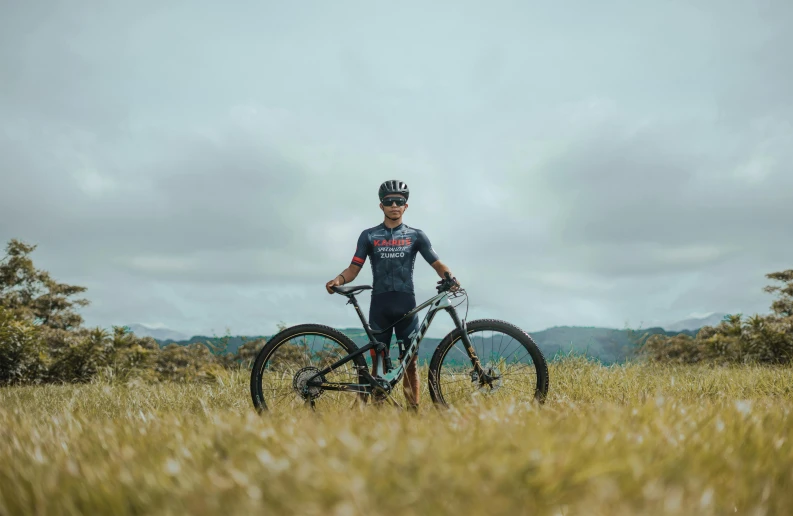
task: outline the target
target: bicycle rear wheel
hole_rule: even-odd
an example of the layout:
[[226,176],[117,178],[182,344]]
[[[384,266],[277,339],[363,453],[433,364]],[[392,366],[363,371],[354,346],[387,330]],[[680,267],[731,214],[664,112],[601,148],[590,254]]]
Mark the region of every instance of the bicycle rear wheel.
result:
[[429,385],[431,398],[437,405],[448,406],[470,401],[475,397],[482,399],[526,401],[535,400],[543,404],[548,391],[549,383],[547,364],[543,354],[528,334],[516,326],[503,321],[484,319],[467,323],[467,334],[486,375],[479,375],[475,371],[461,339],[462,333],[457,328],[446,336],[437,347],[430,362],[429,373]]
[[[305,324],[289,328],[272,337],[260,351],[252,368],[250,389],[256,411],[285,410],[309,407],[313,409],[347,408],[359,401],[366,401],[367,394],[336,391],[327,391],[319,387],[305,388],[307,380],[323,369],[357,350],[357,346],[347,336],[332,328],[315,324]],[[324,381],[336,383],[365,383],[359,372],[367,367],[363,356],[359,355],[323,377]]]

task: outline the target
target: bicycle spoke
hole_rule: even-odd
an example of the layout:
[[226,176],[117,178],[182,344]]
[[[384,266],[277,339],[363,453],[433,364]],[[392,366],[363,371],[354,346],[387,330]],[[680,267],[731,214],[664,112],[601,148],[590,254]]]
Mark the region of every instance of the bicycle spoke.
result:
[[[469,326],[469,339],[482,367],[481,373],[475,371],[460,338],[449,345],[435,373],[435,395],[446,405],[476,398],[483,400],[495,400],[506,399],[527,400],[534,399],[540,384],[537,367],[530,351],[533,341],[523,338],[519,331],[513,336],[508,331],[502,331],[491,328],[479,329]],[[542,358],[540,353],[535,349],[535,353]]]
[[[268,350],[265,362],[259,365],[253,386],[261,393],[263,408],[272,409],[302,408],[315,410],[342,402],[345,396],[354,400],[365,394],[334,390],[324,390],[319,383],[353,384],[362,382],[356,367],[360,366],[363,359],[352,359],[320,377],[319,373],[349,354],[347,345],[341,344],[339,340],[323,333],[307,332],[288,337],[272,344],[273,348]],[[316,378],[318,382],[307,383],[312,378]]]

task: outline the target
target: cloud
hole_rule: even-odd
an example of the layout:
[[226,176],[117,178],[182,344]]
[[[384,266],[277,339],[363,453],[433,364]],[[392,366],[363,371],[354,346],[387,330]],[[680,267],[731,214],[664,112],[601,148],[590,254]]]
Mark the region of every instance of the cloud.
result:
[[[374,191],[384,179],[401,178],[412,187],[406,222],[425,230],[442,259],[464,283],[471,296],[471,317],[499,317],[533,330],[557,324],[622,326],[625,321],[678,320],[693,312],[768,310],[765,273],[788,268],[793,245],[785,237],[793,211],[793,75],[781,50],[793,46],[791,3],[780,1],[757,6],[740,3],[537,5],[461,3],[451,12],[439,5],[266,4],[230,9],[212,3],[79,6],[13,4],[0,8],[0,235],[39,244],[35,260],[61,280],[89,286],[88,323],[106,325],[145,320],[188,332],[231,327],[234,332],[267,333],[280,321],[357,325],[356,317],[337,296],[328,296],[322,284],[348,265],[359,232],[382,221]],[[418,298],[433,294],[436,274],[418,258],[415,271]],[[371,281],[368,264],[356,282]],[[438,319],[436,334],[451,326]]]

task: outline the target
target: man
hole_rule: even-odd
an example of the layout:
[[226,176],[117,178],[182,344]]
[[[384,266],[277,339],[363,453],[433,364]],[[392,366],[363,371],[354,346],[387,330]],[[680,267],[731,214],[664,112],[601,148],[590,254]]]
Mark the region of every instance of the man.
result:
[[[380,207],[384,214],[384,221],[377,226],[364,230],[360,235],[351,264],[335,278],[326,284],[327,293],[333,293],[331,287],[349,283],[357,277],[368,255],[372,261],[373,285],[369,316],[369,323],[375,333],[393,324],[416,306],[413,284],[413,269],[417,253],[421,253],[422,257],[431,265],[443,280],[445,273],[451,271],[438,258],[427,237],[421,230],[408,226],[401,221],[408,206],[409,189],[405,183],[397,180],[384,181],[379,189]],[[416,355],[408,365],[403,381],[403,389],[409,408],[417,409],[420,394]],[[419,322],[418,316],[414,315],[387,332],[377,336],[378,340],[390,347],[391,335],[395,331],[397,340],[409,341],[410,334],[417,329]],[[373,374],[377,374],[377,360],[372,349],[373,365]],[[452,290],[459,288],[459,283]]]

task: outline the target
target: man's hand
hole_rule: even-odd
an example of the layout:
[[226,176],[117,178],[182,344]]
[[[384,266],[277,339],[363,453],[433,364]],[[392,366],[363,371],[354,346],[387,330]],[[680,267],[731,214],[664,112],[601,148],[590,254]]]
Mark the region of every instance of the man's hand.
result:
[[[454,277],[450,278],[453,280],[454,284],[450,287],[449,291],[455,291],[460,290],[461,286],[458,280]],[[443,279],[442,279],[437,282],[437,288],[441,287],[442,284],[447,280]]]
[[459,290],[460,284],[458,280],[451,275],[451,272],[448,266],[447,266],[439,260],[437,260],[431,264],[431,265],[442,279],[436,284],[439,288],[445,280],[446,274],[450,275],[454,283],[449,290],[454,291]]
[[329,294],[333,294],[335,292],[330,288],[334,286],[339,286],[344,284],[344,281],[340,275],[337,276],[332,280],[326,283],[326,289]]

